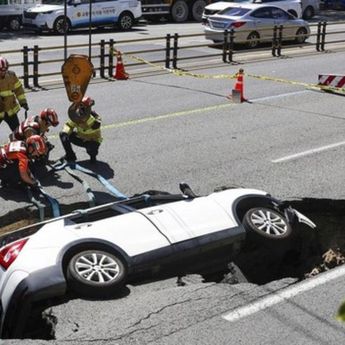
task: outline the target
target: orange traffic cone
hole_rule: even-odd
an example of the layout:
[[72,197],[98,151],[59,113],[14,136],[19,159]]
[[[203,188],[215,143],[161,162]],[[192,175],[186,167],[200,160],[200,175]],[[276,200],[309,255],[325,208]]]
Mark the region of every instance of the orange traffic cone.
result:
[[227,97],[236,103],[241,103],[248,100],[244,97],[244,70],[242,69],[240,69],[236,76],[237,78],[234,89],[232,90],[232,94]]
[[129,76],[128,75],[125,71],[124,66],[122,60],[122,56],[120,51],[117,51],[116,58],[117,58],[116,71],[113,77],[118,80],[124,80],[128,79]]

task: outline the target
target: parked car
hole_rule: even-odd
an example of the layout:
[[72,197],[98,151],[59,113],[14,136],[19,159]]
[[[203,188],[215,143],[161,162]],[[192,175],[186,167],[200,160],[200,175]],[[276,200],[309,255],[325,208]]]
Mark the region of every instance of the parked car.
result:
[[202,22],[205,23],[208,16],[215,14],[224,9],[232,6],[236,4],[243,4],[252,3],[269,5],[274,6],[281,8],[299,18],[308,19],[312,18],[315,14],[319,13],[320,7],[320,0],[227,0],[215,2],[206,6],[203,13],[202,18]]
[[12,31],[17,31],[21,29],[22,23],[22,18],[24,10],[39,4],[41,0],[0,0],[0,31],[5,27]]
[[233,8],[228,8],[213,15],[208,17],[205,27],[205,38],[211,40],[216,43],[220,43],[224,41],[224,30],[234,30],[234,43],[244,44],[251,48],[257,47],[260,43],[272,41],[275,26],[283,26],[282,39],[286,41],[294,40],[298,43],[303,43],[310,36],[310,29],[308,23],[302,19],[297,18],[285,11],[277,7],[253,4],[248,4]]
[[196,196],[187,184],[180,184],[182,194],[145,193],[122,200],[84,210],[78,210],[70,214],[23,228],[0,238],[0,270],[1,338],[21,337],[30,307],[47,299],[63,295],[70,289],[80,296],[102,297],[111,295],[135,277],[149,277],[152,273],[170,270],[179,274],[185,274],[197,268],[220,262],[229,263],[238,252],[243,244],[251,241],[271,246],[287,243],[297,230],[296,225],[300,221],[314,228],[314,223],[293,208],[275,199],[264,191],[240,188],[215,192],[207,196]]
[[[90,5],[89,0],[68,0],[66,8],[67,16],[65,21],[64,12],[65,8],[64,4],[65,0],[42,0],[42,5],[38,5],[25,11],[23,17],[23,27],[32,28],[37,31],[41,31],[45,30],[52,31],[61,34],[74,28],[88,27],[90,19],[89,13]],[[98,1],[92,1],[92,7],[91,26],[96,27],[115,25],[124,30],[132,29],[133,24],[142,16],[141,6],[141,2],[137,0],[124,0],[120,1],[114,0],[102,0]]]
[[215,2],[206,6],[205,7],[202,17],[202,22],[206,23],[207,18],[211,15],[217,14],[219,12],[231,7],[240,7],[244,5],[251,4],[255,4],[260,5],[264,4],[269,3],[269,5],[274,6],[281,8],[286,11],[299,18],[302,17],[302,7],[301,0],[227,0]]

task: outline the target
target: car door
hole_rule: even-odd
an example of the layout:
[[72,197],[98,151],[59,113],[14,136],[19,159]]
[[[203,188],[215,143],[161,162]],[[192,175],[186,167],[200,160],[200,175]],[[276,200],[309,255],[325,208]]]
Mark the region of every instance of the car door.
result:
[[274,24],[278,26],[282,26],[283,27],[282,31],[282,35],[284,39],[293,40],[297,29],[296,25],[294,24],[294,20],[291,20],[289,14],[282,10],[278,8],[274,7],[272,7],[272,16],[274,20]]
[[143,210],[141,210],[169,239],[173,243],[195,239],[205,236],[212,236],[213,233],[236,227],[236,225],[226,212],[212,199],[205,197],[197,197],[199,198],[185,200]]
[[68,17],[71,21],[72,26],[75,27],[83,27],[88,25],[89,23],[89,0],[72,0],[70,4],[68,5],[67,9],[67,13]]
[[272,40],[273,35],[274,21],[272,17],[271,7],[265,6],[266,7],[261,7],[253,11],[251,15],[256,31],[260,34],[261,41],[268,40]]
[[119,5],[119,1],[117,0],[93,0],[95,8],[94,15],[93,23],[97,25],[113,24],[118,11],[117,8]]

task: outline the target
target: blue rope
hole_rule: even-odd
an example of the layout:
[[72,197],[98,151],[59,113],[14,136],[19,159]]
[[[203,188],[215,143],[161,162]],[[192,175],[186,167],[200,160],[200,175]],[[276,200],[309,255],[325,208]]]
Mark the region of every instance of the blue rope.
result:
[[59,203],[56,199],[52,197],[46,192],[44,190],[39,181],[38,183],[39,189],[42,195],[47,199],[50,204],[52,208],[53,215],[54,217],[58,217],[61,215],[60,211],[60,207]]
[[119,199],[128,199],[128,197],[117,190],[114,186],[109,183],[109,181],[99,174],[96,173],[91,170],[85,168],[76,163],[69,163],[68,165],[73,169],[80,171],[96,178],[100,181],[109,192]]

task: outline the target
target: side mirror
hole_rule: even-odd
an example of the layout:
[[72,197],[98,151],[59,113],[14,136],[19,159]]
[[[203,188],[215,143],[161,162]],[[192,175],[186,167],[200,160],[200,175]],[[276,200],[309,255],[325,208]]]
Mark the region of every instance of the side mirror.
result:
[[81,0],[71,0],[71,5],[77,5],[81,4]]

